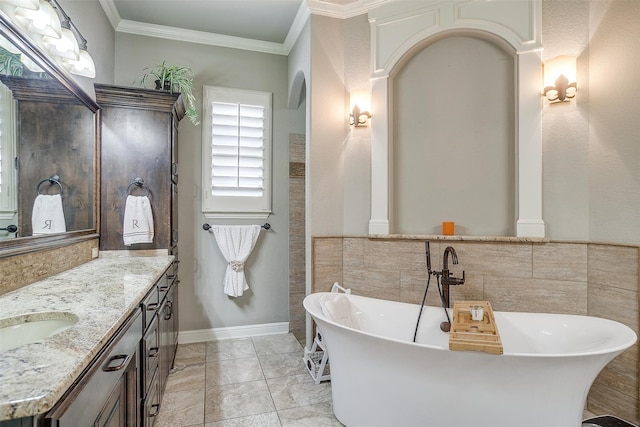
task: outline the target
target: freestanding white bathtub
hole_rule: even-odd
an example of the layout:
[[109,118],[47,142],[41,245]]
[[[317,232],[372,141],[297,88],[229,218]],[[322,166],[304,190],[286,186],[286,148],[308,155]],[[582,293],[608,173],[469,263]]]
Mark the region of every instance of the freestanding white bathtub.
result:
[[[333,407],[336,418],[349,427],[579,427],[588,391],[595,377],[606,364],[636,341],[636,334],[627,326],[611,320],[584,316],[504,312],[494,312],[504,351],[503,356],[471,351],[452,351],[448,349],[448,334],[440,331],[440,323],[446,319],[442,308],[424,306],[416,343],[412,342],[420,306],[345,294],[315,293],[304,298],[304,307],[316,322],[328,350],[331,373]],[[340,295],[348,300],[352,327],[343,326],[344,319],[332,320],[323,314],[321,299],[323,295]]]

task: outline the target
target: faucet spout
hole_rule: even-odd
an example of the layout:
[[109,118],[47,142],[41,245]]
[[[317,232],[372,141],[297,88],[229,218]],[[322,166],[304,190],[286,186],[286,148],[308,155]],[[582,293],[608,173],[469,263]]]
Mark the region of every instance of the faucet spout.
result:
[[444,250],[443,261],[442,277],[443,295],[443,303],[448,309],[450,306],[450,295],[449,288],[450,286],[463,285],[465,281],[465,272],[463,271],[462,278],[458,278],[451,275],[449,269],[448,263],[450,255],[453,264],[456,265],[458,264],[458,259],[457,254],[454,248],[449,246]]
[[450,246],[449,246],[445,249],[443,257],[443,272],[448,270],[448,259],[450,253],[451,255],[453,264],[456,265],[458,264],[458,259],[457,254],[454,248]]

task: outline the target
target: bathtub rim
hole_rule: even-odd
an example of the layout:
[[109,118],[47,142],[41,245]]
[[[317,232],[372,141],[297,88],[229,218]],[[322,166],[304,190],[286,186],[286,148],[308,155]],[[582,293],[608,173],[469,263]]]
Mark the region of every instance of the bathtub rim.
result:
[[[557,316],[577,318],[587,318],[594,319],[600,322],[613,325],[617,328],[622,328],[624,336],[620,338],[622,342],[614,346],[589,352],[536,353],[528,352],[505,352],[501,355],[486,355],[493,356],[548,358],[586,357],[606,354],[621,353],[634,345],[637,341],[637,334],[628,326],[620,322],[610,319],[595,316],[572,314],[516,312],[497,311],[493,312],[500,318],[503,315],[532,315]],[[306,296],[303,301],[303,305],[307,313],[317,322],[317,316],[329,324],[374,338],[406,345],[453,352],[460,352],[457,350],[451,350],[447,347],[403,340],[379,335],[364,330],[349,327],[329,319],[323,314],[319,304],[320,297],[325,294],[331,294],[331,292],[315,292]],[[351,294],[342,294],[350,298],[383,301],[391,303],[408,305],[418,307],[419,305],[415,304]],[[312,300],[316,303],[317,309],[312,313],[308,306]],[[440,307],[425,305],[423,309],[436,310],[443,310]],[[454,310],[448,309],[451,317]]]

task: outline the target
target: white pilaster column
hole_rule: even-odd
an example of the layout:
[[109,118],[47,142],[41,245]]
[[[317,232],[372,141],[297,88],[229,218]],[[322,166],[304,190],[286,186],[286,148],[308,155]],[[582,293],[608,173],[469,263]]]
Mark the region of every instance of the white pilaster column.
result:
[[371,216],[369,223],[369,234],[389,234],[390,230],[389,212],[390,194],[390,183],[389,179],[391,171],[389,137],[389,109],[388,76],[372,79],[371,120]]
[[518,94],[517,107],[518,132],[517,159],[517,201],[518,205],[516,231],[517,237],[545,237],[545,225],[542,219],[542,141],[541,126],[542,98],[541,93],[542,71],[540,50],[518,53],[518,80],[517,88]]

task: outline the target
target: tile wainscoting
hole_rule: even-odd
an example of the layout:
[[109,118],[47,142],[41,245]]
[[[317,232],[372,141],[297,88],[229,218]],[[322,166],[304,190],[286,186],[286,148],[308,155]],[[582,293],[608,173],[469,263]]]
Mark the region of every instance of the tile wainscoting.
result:
[[[639,302],[640,246],[595,243],[504,240],[467,237],[448,240],[410,237],[382,238],[354,237],[313,237],[313,291],[329,291],[334,282],[339,282],[355,294],[411,303],[421,303],[427,279],[424,240],[430,240],[432,264],[434,270],[442,269],[442,253],[447,246],[455,247],[460,264],[454,266],[449,259],[449,268],[455,276],[460,276],[463,269],[467,273],[465,286],[451,287],[451,301],[477,299],[490,301],[495,310],[577,314],[603,317],[624,323],[638,334],[640,329]],[[594,383],[588,398],[587,409],[596,414],[611,414],[636,423],[640,422],[639,375],[640,347],[637,343],[606,366]],[[441,305],[436,291],[430,291],[426,302],[430,305]]]

